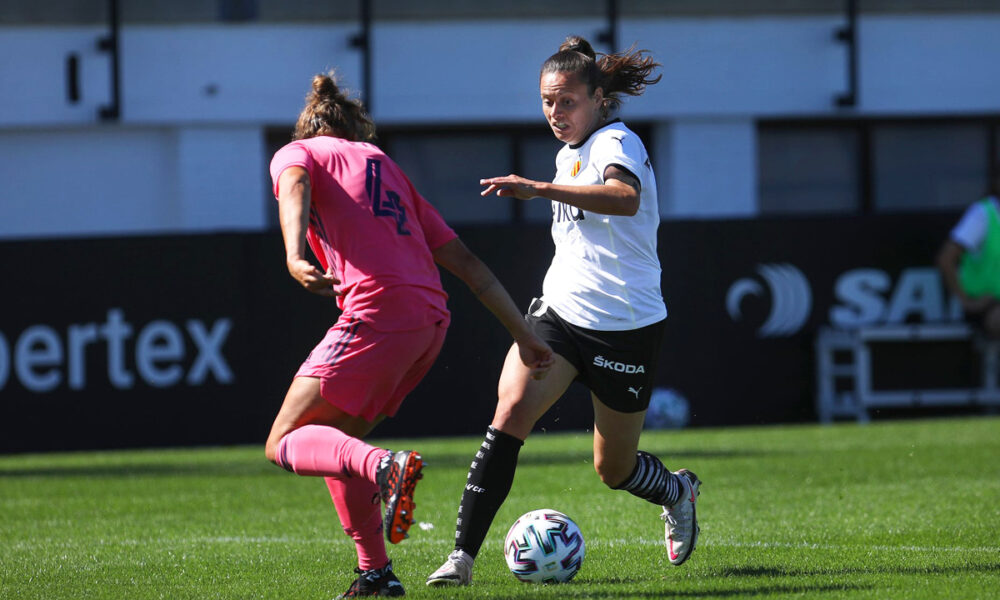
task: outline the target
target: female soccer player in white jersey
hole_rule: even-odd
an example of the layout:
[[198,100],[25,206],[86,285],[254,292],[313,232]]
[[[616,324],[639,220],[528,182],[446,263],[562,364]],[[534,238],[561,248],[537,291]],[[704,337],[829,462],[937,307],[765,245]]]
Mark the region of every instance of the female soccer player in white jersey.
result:
[[579,380],[591,389],[594,414],[594,468],[609,488],[624,490],[662,507],[668,557],[672,564],[681,565],[695,548],[698,532],[695,507],[701,481],[689,470],[670,472],[656,456],[637,450],[667,313],[662,299],[656,241],[659,220],[655,180],[646,150],[638,137],[611,114],[620,105],[622,94],[637,96],[660,79],[649,77],[657,64],[641,50],[601,56],[600,60],[586,39],[570,36],[541,67],[540,88],[543,112],[556,138],[566,144],[556,156],[557,173],[553,183],[533,181],[514,175],[482,179],[483,195],[513,196],[524,201],[537,196],[552,200],[555,255],[544,280],[542,297],[533,301],[526,319],[555,352],[555,363],[544,380],[534,380],[518,358],[516,343],[507,356],[499,382],[497,409],[484,441],[473,460],[459,508],[455,547],[445,563],[428,578],[427,585],[465,585],[471,583],[473,563],[495,515],[511,488],[520,448],[537,420],[560,398],[572,381]]

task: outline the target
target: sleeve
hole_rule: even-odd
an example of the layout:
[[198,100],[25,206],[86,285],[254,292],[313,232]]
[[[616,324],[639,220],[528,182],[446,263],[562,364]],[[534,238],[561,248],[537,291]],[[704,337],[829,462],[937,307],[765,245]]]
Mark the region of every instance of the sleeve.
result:
[[987,232],[988,218],[988,213],[983,202],[977,202],[966,210],[959,222],[950,232],[951,239],[968,250],[975,251],[980,247],[984,240]]
[[417,217],[424,235],[428,248],[433,251],[450,241],[459,237],[452,228],[448,225],[435,207],[422,197],[407,177],[403,174],[408,186],[414,205]]
[[296,141],[285,146],[276,152],[270,164],[270,171],[273,187],[273,192],[276,199],[279,197],[279,180],[282,173],[288,168],[294,166],[299,166],[304,168],[312,174],[312,170],[314,162],[308,148],[300,142]]
[[616,129],[612,129],[601,133],[592,146],[590,154],[590,161],[602,176],[607,167],[613,165],[631,173],[638,181],[642,181],[642,167],[644,163],[644,149],[635,135]]

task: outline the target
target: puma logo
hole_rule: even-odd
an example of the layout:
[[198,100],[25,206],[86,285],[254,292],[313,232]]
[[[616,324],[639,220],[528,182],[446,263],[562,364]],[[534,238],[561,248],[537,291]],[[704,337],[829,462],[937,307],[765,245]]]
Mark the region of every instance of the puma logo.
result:
[[637,389],[629,386],[628,390],[629,392],[634,394],[637,400],[638,398],[639,393],[643,388],[642,386]]

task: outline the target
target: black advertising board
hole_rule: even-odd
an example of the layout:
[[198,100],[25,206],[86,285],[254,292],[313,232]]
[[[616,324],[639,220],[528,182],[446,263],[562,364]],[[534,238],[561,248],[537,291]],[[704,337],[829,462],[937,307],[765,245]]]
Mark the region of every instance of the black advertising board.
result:
[[[262,442],[296,367],[337,316],[332,301],[305,293],[285,272],[280,234],[269,233],[2,242],[0,253],[0,452]],[[851,327],[871,323],[945,320],[957,317],[931,264],[938,246],[959,215],[952,214],[716,221],[665,221],[659,239],[664,294],[670,314],[657,377],[658,387],[671,388],[689,400],[692,426],[729,425],[815,420],[813,342],[820,325]],[[444,275],[454,319],[438,363],[394,418],[378,426],[378,436],[413,436],[482,433],[492,416],[497,379],[510,339],[456,278]],[[538,292],[553,249],[545,226],[459,227],[463,240],[488,263],[522,307]],[[575,385],[538,425],[545,429],[579,429],[591,426],[589,392]]]

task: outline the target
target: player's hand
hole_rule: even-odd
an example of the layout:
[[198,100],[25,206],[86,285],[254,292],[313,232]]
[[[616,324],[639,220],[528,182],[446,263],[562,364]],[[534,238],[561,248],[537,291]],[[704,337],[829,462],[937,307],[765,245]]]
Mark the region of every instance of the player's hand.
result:
[[507,176],[484,179],[480,179],[480,185],[487,187],[481,192],[481,196],[487,196],[494,192],[499,196],[508,197],[512,196],[522,200],[526,200],[538,196],[536,187],[538,182],[526,179],[516,175],[512,174]]
[[308,261],[303,259],[288,260],[287,266],[291,276],[310,292],[323,296],[332,297],[342,295],[333,287],[342,282],[334,276],[332,268],[328,268],[326,272],[322,272]]
[[517,340],[518,351],[521,360],[524,365],[530,369],[532,379],[541,380],[545,378],[555,361],[553,352],[550,346],[540,338],[532,333],[522,339]]

